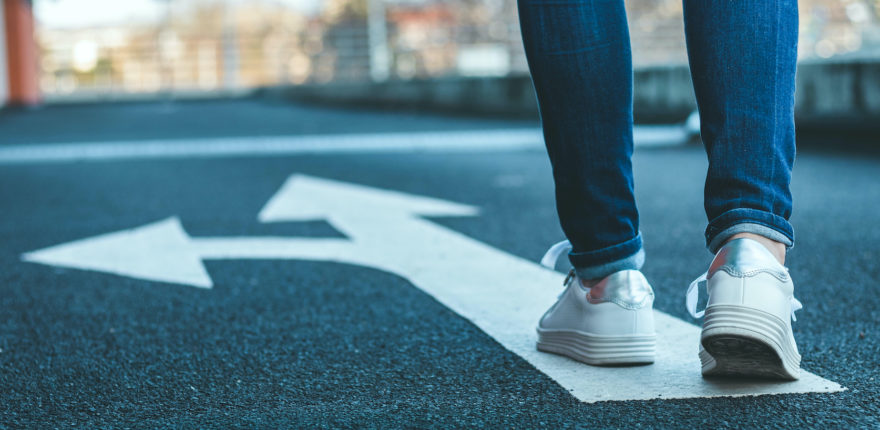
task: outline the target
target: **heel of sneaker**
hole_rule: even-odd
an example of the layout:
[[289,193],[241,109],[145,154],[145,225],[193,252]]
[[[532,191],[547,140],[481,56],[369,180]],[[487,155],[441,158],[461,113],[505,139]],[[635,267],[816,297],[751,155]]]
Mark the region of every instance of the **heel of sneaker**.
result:
[[601,336],[570,330],[550,330],[538,328],[538,336],[537,349],[544,352],[559,354],[590,365],[608,365],[649,364],[655,362],[656,350],[656,335]]
[[800,356],[792,345],[792,335],[787,325],[777,317],[761,310],[739,305],[714,305],[706,310],[701,339],[700,356],[703,376],[738,376],[785,379],[791,380],[798,379],[799,375]]

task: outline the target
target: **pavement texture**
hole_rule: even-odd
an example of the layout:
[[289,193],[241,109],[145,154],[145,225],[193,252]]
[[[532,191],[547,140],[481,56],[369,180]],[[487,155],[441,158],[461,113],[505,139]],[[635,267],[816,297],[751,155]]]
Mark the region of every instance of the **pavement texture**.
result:
[[[195,159],[13,165],[0,168],[0,428],[313,427],[696,428],[875,428],[880,426],[880,296],[876,292],[880,270],[880,156],[805,149],[799,153],[794,178],[796,244],[787,260],[803,305],[794,328],[805,369],[848,387],[843,393],[730,398],[583,403],[471,324],[399,277],[373,269],[347,265],[298,261],[209,261],[205,263],[216,285],[209,290],[21,262],[21,254],[61,243],[139,226],[177,214],[191,236],[273,235],[307,237],[341,237],[325,222],[260,224],[255,216],[290,174],[301,173],[480,206],[481,216],[431,220],[510,253],[536,262],[548,246],[562,238],[555,213],[549,163],[543,151],[455,154],[344,154],[232,159]],[[535,127],[536,123],[335,110],[241,100],[212,102],[48,107],[37,111],[0,113],[0,144],[261,135]],[[683,295],[689,282],[704,271],[712,257],[703,246],[702,184],[707,161],[700,146],[638,149],[633,159],[647,258],[644,271],[657,293],[656,308],[687,321]]]

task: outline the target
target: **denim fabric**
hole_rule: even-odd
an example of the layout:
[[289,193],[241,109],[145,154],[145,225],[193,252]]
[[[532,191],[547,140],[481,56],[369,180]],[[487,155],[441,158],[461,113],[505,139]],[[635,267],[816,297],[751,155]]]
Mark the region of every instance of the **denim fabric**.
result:
[[718,234],[736,224],[751,223],[765,226],[781,234],[787,240],[778,240],[790,246],[794,241],[794,232],[788,221],[792,211],[792,198],[789,187],[795,154],[794,96],[797,52],[798,12],[796,0],[750,0],[726,1],[684,0],[685,31],[690,66],[701,117],[701,134],[710,161],[704,195],[705,210],[709,221],[705,236],[709,249]]
[[[598,274],[599,268],[638,269],[643,259],[635,258],[642,250],[631,165],[633,73],[629,34],[623,0],[517,0],[523,43],[537,98],[545,142],[553,170],[557,207],[562,228],[573,247],[569,257],[578,272]],[[710,163],[705,188],[705,211],[710,222],[706,230],[706,243],[709,248],[720,234],[740,224],[790,245],[795,240],[789,220],[792,202],[789,185],[795,150],[793,117],[798,21],[797,0],[683,0],[687,50],[701,121],[701,132]]]
[[[568,255],[573,264],[576,274],[583,279],[600,279],[610,274],[621,270],[632,269],[638,270],[643,266],[645,259],[645,253],[642,247],[641,236],[637,236],[636,238],[626,243],[616,246],[592,252],[580,253],[573,252]],[[626,247],[631,247],[637,250],[635,253],[627,257],[610,261],[605,255],[612,253],[618,254],[621,246]]]
[[[707,245],[710,252],[714,254],[719,250],[726,241],[735,235],[741,233],[750,233],[762,236],[783,244],[789,249],[793,246],[793,241],[788,237],[779,231],[764,224],[760,224],[753,222],[743,222],[731,226],[718,232],[711,241]],[[756,212],[756,214],[771,215],[764,212]]]

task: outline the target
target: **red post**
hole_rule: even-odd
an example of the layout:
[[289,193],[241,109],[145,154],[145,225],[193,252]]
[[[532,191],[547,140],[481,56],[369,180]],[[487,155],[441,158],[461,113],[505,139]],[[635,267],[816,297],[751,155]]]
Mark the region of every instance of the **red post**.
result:
[[37,105],[40,101],[40,94],[38,82],[37,44],[35,38],[32,2],[28,0],[3,0],[7,49],[7,58],[9,86],[9,94],[8,103],[14,105]]

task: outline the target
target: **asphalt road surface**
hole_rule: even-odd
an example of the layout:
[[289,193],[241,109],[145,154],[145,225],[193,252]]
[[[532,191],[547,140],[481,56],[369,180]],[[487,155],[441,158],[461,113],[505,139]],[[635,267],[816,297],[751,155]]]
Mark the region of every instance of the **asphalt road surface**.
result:
[[[562,234],[555,215],[549,164],[541,148],[482,151],[381,152],[219,157],[136,158],[104,161],[0,163],[0,428],[300,427],[475,427],[684,428],[707,427],[867,428],[880,426],[880,296],[876,291],[880,274],[880,156],[804,148],[798,155],[794,177],[796,245],[787,259],[803,307],[794,326],[804,369],[846,387],[843,392],[584,403],[475,325],[398,275],[359,265],[289,259],[207,259],[204,264],[214,287],[209,289],[122,275],[21,261],[25,253],[176,217],[190,237],[266,237],[344,239],[346,235],[324,220],[261,223],[256,216],[292,173],[471,205],[480,209],[478,216],[433,216],[429,221],[509,254],[535,262]],[[224,137],[326,135],[354,133],[530,129],[538,124],[410,114],[323,109],[247,100],[205,102],[69,106],[0,113],[0,146],[62,143]],[[681,146],[638,148],[633,163],[648,261],[643,270],[657,292],[656,309],[696,325],[684,308],[684,290],[712,259],[703,246],[702,183],[707,163],[700,146]],[[158,271],[176,261],[159,258]],[[412,246],[433,246],[414,237]]]

